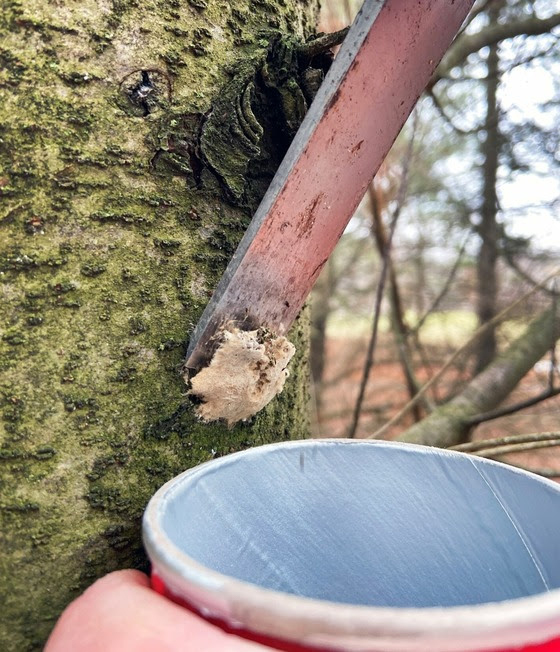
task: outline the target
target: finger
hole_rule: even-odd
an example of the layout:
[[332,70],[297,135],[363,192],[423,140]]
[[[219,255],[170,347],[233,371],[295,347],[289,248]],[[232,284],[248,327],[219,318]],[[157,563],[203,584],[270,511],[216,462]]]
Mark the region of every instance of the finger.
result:
[[141,572],[128,570],[115,572],[99,580],[65,610],[49,639],[44,652],[70,652],[76,650],[83,652],[201,652],[264,652],[267,648],[226,633],[195,615],[154,592],[149,585],[149,579]]

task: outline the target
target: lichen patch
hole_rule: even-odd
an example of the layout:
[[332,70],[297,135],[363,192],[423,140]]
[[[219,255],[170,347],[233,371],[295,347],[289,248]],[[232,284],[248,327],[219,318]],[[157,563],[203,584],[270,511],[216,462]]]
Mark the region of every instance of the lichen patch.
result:
[[243,331],[236,328],[229,328],[222,332],[223,340],[213,357],[209,365],[192,377],[190,394],[197,396],[202,402],[197,409],[198,416],[204,421],[225,420],[230,425],[253,416],[271,401],[283,389],[285,381],[289,374],[287,366],[295,352],[295,347],[284,337],[276,337],[260,329],[251,331]]

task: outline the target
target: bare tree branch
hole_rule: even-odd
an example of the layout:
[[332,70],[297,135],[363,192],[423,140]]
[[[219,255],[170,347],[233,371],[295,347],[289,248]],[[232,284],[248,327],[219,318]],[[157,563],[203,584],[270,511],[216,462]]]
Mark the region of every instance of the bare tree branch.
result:
[[[371,405],[362,405],[361,415],[374,414],[381,416],[385,412],[395,407],[393,402],[387,402],[387,403]],[[331,420],[345,418],[349,416],[353,412],[353,408],[348,408],[326,413],[321,419],[325,422]]]
[[[554,375],[557,368],[556,361],[556,342],[554,339],[551,343],[550,354],[550,360],[549,379],[548,377],[549,385],[549,390],[552,391],[554,390]],[[554,293],[552,300],[553,312],[553,320],[558,320],[558,296],[556,291],[557,287],[557,282],[554,278],[552,282]]]
[[[532,285],[536,284],[535,279],[517,263],[514,256],[506,248],[502,248],[502,253],[505,260],[509,267],[523,279]],[[552,296],[558,296],[558,292],[555,288],[556,284],[552,284],[551,287],[543,287],[541,291]]]
[[349,439],[355,437],[359,422],[361,409],[370,372],[373,365],[383,294],[386,279],[390,264],[390,251],[397,222],[404,204],[408,187],[408,174],[412,157],[417,124],[417,112],[414,113],[412,132],[408,147],[404,157],[402,176],[397,198],[397,203],[392,217],[383,258],[380,280],[377,288],[372,329],[358,395],[348,435]]
[[460,266],[467,244],[471,234],[469,233],[465,238],[460,248],[459,252],[447,278],[440,291],[422,317],[417,322],[412,330],[418,332],[424,324],[427,318],[436,310],[440,303],[447,293],[453,281]]
[[466,420],[467,425],[471,426],[475,426],[485,422],[505,416],[510,415],[528,408],[560,394],[560,388],[549,387],[547,390],[529,399],[520,402],[471,417]]
[[558,339],[560,335],[560,325],[552,319],[551,309],[545,311],[532,321],[527,330],[475,377],[451,400],[435,410],[421,422],[410,427],[398,436],[398,440],[437,446],[449,446],[467,441],[472,429],[467,422],[471,416],[489,411],[501,403],[546,351],[552,334]]
[[374,355],[377,338],[378,328],[381,310],[381,306],[387,273],[389,260],[388,251],[391,245],[396,225],[400,211],[395,211],[390,227],[387,242],[387,249],[384,254],[380,278],[376,293],[374,313],[371,336],[369,343],[357,400],[355,406],[352,420],[348,434],[348,438],[354,438],[357,430],[369,375],[374,361]]
[[[426,383],[423,386],[415,397],[410,401],[392,418],[372,435],[368,438],[381,438],[387,431],[391,427],[400,421],[400,420],[410,409],[430,388],[448,370],[458,357],[471,347],[481,334],[491,327],[503,320],[505,316],[535,293],[545,284],[551,279],[560,273],[560,269],[556,269],[555,271],[517,300],[505,308],[491,320],[479,327],[466,343],[451,355],[439,371]],[[464,414],[462,416],[461,425],[463,425]],[[431,418],[429,417],[423,421],[426,422]]]
[[[530,64],[534,61],[548,57],[558,48],[558,43],[559,39],[553,34],[549,35],[555,37],[554,42],[547,48],[531,55],[526,56],[513,61],[508,65],[499,70],[501,71],[497,74],[504,75],[519,67]],[[469,82],[474,81],[478,82],[484,79],[492,79],[496,75],[485,75],[482,77],[475,74],[471,75],[464,73],[445,78],[448,82],[454,84],[464,82]],[[427,92],[429,92],[430,86]]]
[[502,437],[469,442],[453,446],[448,449],[456,451],[474,453],[479,450],[515,444],[520,444],[547,441],[560,439],[560,432],[544,432],[540,433],[535,433],[515,435],[510,435]]
[[558,46],[558,40],[559,39],[555,38],[554,42],[547,48],[536,53],[515,60],[505,68],[502,71],[502,75],[510,72],[516,68],[526,65],[534,61],[548,56],[555,51]]
[[[377,195],[371,183],[369,193],[372,212],[372,232],[380,257],[386,252],[389,258],[388,268],[391,303],[391,320],[399,357],[410,399],[416,394],[420,386],[415,376],[408,336],[411,331],[406,323],[400,290],[395,269],[390,251],[387,253],[387,237],[383,223]],[[419,404],[413,410],[415,421],[419,421],[423,417]],[[424,405],[430,411],[431,406]]]
[[509,465],[541,476],[547,478],[551,479],[560,478],[560,469],[546,468],[536,468],[523,466],[523,465],[504,460],[501,460],[505,463]]
[[446,76],[455,67],[460,65],[467,57],[483,48],[517,36],[535,36],[549,32],[560,24],[560,13],[556,13],[543,20],[533,16],[514,21],[503,23],[497,23],[474,34],[462,33],[456,40],[438,67],[430,83],[431,88],[441,79]]
[[433,103],[437,111],[443,119],[454,131],[460,135],[473,135],[484,130],[483,126],[476,127],[472,129],[464,129],[455,124],[452,118],[448,115],[439,98],[436,94],[433,88],[428,87],[426,91]]
[[[469,453],[474,455],[478,455],[478,449],[473,449],[467,448],[471,445],[478,444],[491,444],[517,439],[521,443],[525,441],[553,441],[544,439],[551,436],[554,438],[560,436],[560,433],[539,433],[531,435],[522,435],[479,441],[452,447],[450,450],[455,450]],[[522,464],[508,460],[499,460],[502,462],[511,466],[551,479],[560,478],[560,469],[557,469],[545,467],[541,468],[533,467],[528,467]]]
[[[435,373],[428,357],[424,346],[420,339],[419,332],[416,330],[412,330],[411,334],[415,348],[420,360],[421,365],[426,369],[428,377],[431,378]],[[434,409],[434,405],[440,401],[437,385],[433,385],[431,388],[432,399],[427,399],[425,404],[429,414]]]
[[517,444],[513,444],[508,446],[498,446],[485,449],[479,449],[473,453],[481,457],[492,458],[501,457],[508,454],[523,452],[531,450],[560,446],[560,438],[537,442],[530,442]]

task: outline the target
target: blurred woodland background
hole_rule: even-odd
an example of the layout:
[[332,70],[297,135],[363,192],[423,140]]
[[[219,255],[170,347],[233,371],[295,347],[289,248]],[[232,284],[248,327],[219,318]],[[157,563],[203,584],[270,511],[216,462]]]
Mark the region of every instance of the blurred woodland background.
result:
[[[399,438],[430,443],[428,428],[449,429],[451,435],[434,435],[434,443],[455,446],[524,467],[549,477],[560,478],[560,367],[555,349],[559,331],[560,166],[560,3],[535,0],[479,0],[385,162],[316,285],[312,297],[312,327],[313,429],[315,436]],[[353,0],[324,0],[321,28],[326,33],[350,24],[360,4]]]

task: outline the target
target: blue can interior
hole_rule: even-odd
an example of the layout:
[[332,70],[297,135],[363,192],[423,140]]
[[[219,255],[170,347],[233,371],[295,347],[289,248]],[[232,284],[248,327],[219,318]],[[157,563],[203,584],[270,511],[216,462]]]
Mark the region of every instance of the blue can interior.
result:
[[531,475],[477,458],[434,449],[382,443],[353,443],[318,441],[255,449],[217,461],[184,478],[166,506],[161,525],[173,543],[191,557],[211,569],[260,586],[302,596],[354,604],[399,607],[417,607],[470,605],[530,596],[560,587],[560,488]]

